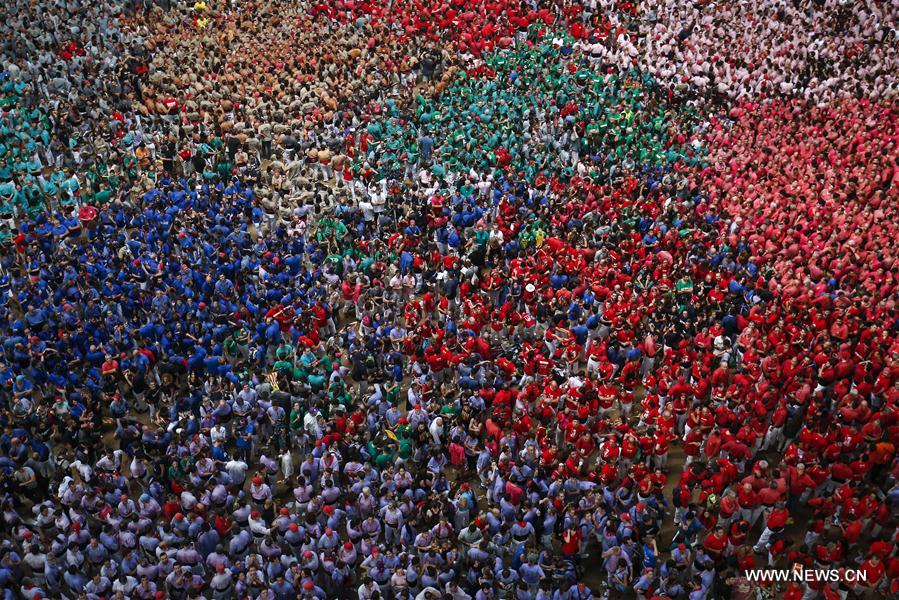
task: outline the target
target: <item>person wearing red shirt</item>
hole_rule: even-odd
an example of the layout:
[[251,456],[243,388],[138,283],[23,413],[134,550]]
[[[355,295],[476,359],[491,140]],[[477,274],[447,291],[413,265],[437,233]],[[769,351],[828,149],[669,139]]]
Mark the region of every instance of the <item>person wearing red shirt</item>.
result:
[[776,482],[772,481],[769,484],[758,491],[759,499],[763,507],[767,510],[772,509],[777,503],[783,499],[783,495]]
[[769,549],[772,539],[782,533],[791,517],[783,502],[778,502],[774,508],[768,513],[765,528],[759,538],[754,547],[754,552],[761,552],[765,549]]
[[603,462],[600,471],[600,475],[601,481],[605,484],[610,484],[618,478],[618,468],[616,464],[605,462]]
[[685,467],[691,464],[700,453],[701,446],[705,438],[705,435],[699,428],[692,429],[686,436],[684,443],[684,451],[687,456]]
[[728,551],[731,552],[738,548],[742,547],[746,542],[750,530],[749,523],[740,519],[739,521],[733,522],[730,526],[728,537]]
[[732,490],[728,490],[721,498],[719,505],[719,518],[723,524],[727,524],[740,509],[736,495]]
[[633,411],[633,393],[628,389],[624,389],[618,396],[618,401],[621,421],[627,423],[630,418]]
[[738,466],[738,468],[742,471],[744,463],[752,457],[752,452],[748,446],[735,438],[728,441],[722,445],[721,449],[729,455]]
[[[514,411],[513,428],[519,435],[523,436],[529,432],[532,428],[532,421],[529,415],[525,412]],[[589,439],[589,436],[581,436],[581,439],[585,438]]]
[[653,493],[655,486],[651,477],[652,476],[645,476],[639,480],[637,487],[638,500],[641,502],[645,502]]
[[562,533],[562,543],[561,552],[569,560],[573,559],[578,553],[580,549],[581,535],[580,529],[573,524],[572,524]]
[[[695,407],[697,408],[690,408],[687,413],[684,428],[685,435],[689,435],[689,432],[700,427],[700,419],[702,412],[701,408]],[[689,394],[693,396],[692,388],[687,388],[690,390]],[[678,409],[677,403],[675,403],[675,409]]]
[[505,493],[508,500],[512,505],[518,506],[521,502],[525,490],[508,480],[505,485]]
[[703,454],[710,459],[717,457],[722,444],[722,439],[719,431],[717,427],[714,427],[707,437],[703,449]]
[[223,537],[229,534],[233,527],[233,525],[225,514],[217,512],[215,517],[214,524],[215,528],[219,535]]
[[[665,432],[672,441],[674,438],[674,432],[676,428],[676,417],[671,407],[666,405],[661,411],[659,416],[657,425],[660,431]],[[647,399],[644,399],[644,404],[646,403]],[[651,396],[646,397],[651,399]]]
[[885,561],[887,565],[887,569],[886,573],[890,583],[885,592],[891,597],[895,597],[899,592],[899,557],[893,557]]
[[676,508],[674,519],[675,525],[679,525],[682,521],[684,516],[687,512],[693,496],[692,491],[687,485],[682,482],[673,492],[673,503]]
[[842,462],[834,462],[830,468],[830,476],[825,485],[825,491],[831,492],[855,477],[851,467],[847,464]]
[[843,546],[835,542],[831,542],[825,545],[821,543],[815,547],[815,556],[816,566],[823,567],[829,567],[841,561],[843,557]]
[[854,545],[858,543],[861,537],[865,523],[860,519],[850,517],[842,520],[841,526],[842,532],[842,536],[850,545]]
[[624,435],[621,446],[621,458],[623,467],[627,470],[633,462],[633,460],[640,448],[638,439],[631,433],[629,432]]
[[750,547],[746,546],[737,547],[736,554],[737,568],[742,571],[751,570],[757,568],[757,565],[755,557]]
[[168,499],[164,505],[164,512],[166,521],[171,521],[175,516],[175,515],[180,513],[181,509],[180,504],[177,499],[174,495]]
[[859,588],[864,591],[870,593],[877,589],[881,583],[886,572],[886,565],[877,554],[870,554],[868,559],[863,562],[860,569],[866,576],[864,584],[859,584]]
[[591,435],[585,434],[580,436],[575,445],[575,448],[580,458],[587,459],[593,452],[595,448],[595,444]]
[[761,502],[759,498],[758,493],[754,491],[751,483],[744,483],[737,492],[737,501],[740,508],[740,518],[747,521],[753,526],[758,519],[761,513]]
[[827,470],[815,461],[806,465],[806,472],[815,483],[816,487],[824,483],[827,478]]
[[656,436],[653,452],[653,459],[652,463],[655,469],[660,470],[667,467],[668,453],[671,440],[670,436],[664,431],[659,431]]
[[868,550],[870,554],[878,556],[881,560],[886,560],[893,552],[895,548],[895,545],[887,540],[886,536],[882,537],[884,538],[873,541],[870,545]]
[[655,445],[655,439],[652,434],[652,427],[638,437],[638,442],[641,450],[644,456],[651,456],[653,453]]
[[569,475],[575,477],[581,477],[584,471],[585,461],[575,452],[571,452],[568,456],[565,462],[565,466]]
[[795,466],[790,465],[787,469],[788,501],[788,505],[792,509],[796,507],[803,499],[804,494],[808,491],[816,488],[816,483],[806,471],[805,463],[800,463]]
[[[672,397],[672,406],[675,414],[676,426],[678,432],[686,432],[687,423],[689,419],[689,408],[690,400],[687,396],[681,395]],[[693,424],[688,425],[692,428]],[[687,387],[688,391],[691,388]],[[677,386],[671,390],[673,391]]]
[[714,531],[708,535],[703,543],[703,547],[710,556],[716,561],[723,558],[728,542],[728,538],[725,532],[724,527],[719,525],[715,527]]
[[741,427],[737,434],[737,438],[749,448],[754,448],[757,446],[758,438],[758,434],[754,425],[754,423],[747,423],[742,427]]
[[101,367],[101,372],[105,379],[106,378],[114,379],[118,377],[119,373],[119,363],[113,355],[108,354]]
[[556,463],[558,458],[558,451],[554,443],[550,443],[546,444],[542,444],[541,451],[541,462],[544,467],[548,467]]
[[564,438],[566,442],[572,446],[576,444],[580,438],[588,434],[586,428],[576,421],[573,420],[568,423],[564,430]]
[[600,418],[605,419],[611,411],[617,396],[617,389],[610,383],[604,382],[597,387],[599,407],[597,411]]
[[617,440],[617,436],[613,434],[609,439],[600,445],[600,452],[603,460],[612,463],[617,462],[621,450]]

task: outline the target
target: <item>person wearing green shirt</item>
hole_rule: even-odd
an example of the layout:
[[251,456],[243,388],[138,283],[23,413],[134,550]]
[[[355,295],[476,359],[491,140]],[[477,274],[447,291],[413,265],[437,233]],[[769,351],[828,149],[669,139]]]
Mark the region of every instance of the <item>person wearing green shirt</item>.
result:
[[304,430],[303,423],[305,412],[302,408],[299,402],[294,402],[289,415],[288,427],[295,446],[298,442],[298,438],[302,436]]
[[400,389],[399,385],[391,383],[387,383],[385,387],[385,398],[388,403],[392,406],[396,406],[399,398]]
[[397,456],[404,461],[409,459],[413,456],[414,448],[412,441],[405,435],[403,436],[398,436],[397,449]]
[[248,338],[246,332],[242,329],[235,329],[228,337],[225,341],[225,349],[227,357],[233,362],[240,362],[249,359],[249,351],[247,346]]
[[375,446],[374,442],[370,440],[366,447],[368,453],[372,461],[378,469],[383,469],[389,466],[393,465],[396,454],[396,450],[392,449],[388,452],[381,451]]
[[318,393],[324,390],[325,385],[328,379],[322,374],[320,370],[316,370],[316,371],[309,375],[307,379],[308,383],[312,389],[313,393]]
[[461,408],[454,404],[446,404],[441,407],[439,412],[443,415],[454,416],[461,412]]
[[486,230],[483,224],[478,224],[478,227],[474,237],[475,243],[482,247],[487,245],[490,236],[490,232]]
[[692,280],[688,277],[685,276],[676,282],[675,286],[675,290],[678,295],[687,295],[692,294],[694,287]]
[[285,360],[277,360],[273,366],[274,370],[280,373],[281,372],[293,372],[294,366],[292,362]]
[[294,348],[290,343],[285,342],[279,346],[276,350],[276,357],[280,360],[288,361],[292,359],[294,355]]

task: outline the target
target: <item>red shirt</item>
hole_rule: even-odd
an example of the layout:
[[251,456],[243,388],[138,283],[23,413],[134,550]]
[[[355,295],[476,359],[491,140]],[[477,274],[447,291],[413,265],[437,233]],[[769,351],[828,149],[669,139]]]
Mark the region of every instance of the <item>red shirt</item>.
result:
[[863,522],[857,519],[849,521],[844,530],[843,536],[849,544],[853,544],[857,543],[861,536],[862,532]]
[[631,458],[635,456],[639,447],[635,439],[630,436],[626,436],[622,442],[622,446],[621,453],[625,458]]
[[753,509],[760,506],[760,500],[758,494],[753,491],[748,492],[741,488],[741,489],[737,491],[737,501],[741,508]]
[[593,452],[594,448],[594,443],[592,437],[588,435],[582,435],[578,440],[575,446],[579,455],[583,458],[587,457]]
[[882,561],[878,561],[876,565],[873,564],[871,557],[861,565],[861,571],[867,574],[866,585],[868,587],[875,587],[885,573],[886,569],[885,565]]
[[700,447],[704,438],[703,434],[699,429],[694,429],[686,436],[684,447],[685,454],[689,456],[697,456],[700,451]]
[[781,493],[777,488],[765,487],[760,490],[758,494],[760,503],[768,507],[774,506],[781,498]]
[[728,518],[734,515],[739,508],[739,506],[736,499],[730,496],[726,496],[721,499],[719,507],[719,512],[722,518]]
[[719,537],[714,533],[707,537],[704,543],[704,547],[710,554],[717,555],[722,554],[727,546],[728,540],[726,535],[722,535]]
[[576,554],[579,550],[579,546],[581,538],[580,530],[576,529],[572,530],[566,530],[563,534],[563,539],[562,552],[565,554],[570,556]]
[[831,470],[831,475],[834,481],[839,482],[843,482],[847,481],[853,477],[853,472],[851,467],[844,463],[837,462],[832,465]]
[[601,445],[601,454],[603,459],[608,461],[612,461],[617,460],[620,453],[620,449],[616,442],[610,440]]
[[869,553],[876,555],[883,560],[888,556],[889,556],[893,549],[893,544],[885,541],[878,540],[872,543],[869,548]]
[[227,533],[230,524],[229,520],[225,517],[221,515],[217,515],[215,521],[215,527],[220,536],[224,537]]
[[790,516],[789,511],[784,508],[774,508],[768,516],[767,525],[768,528],[774,531],[780,531],[785,527]]

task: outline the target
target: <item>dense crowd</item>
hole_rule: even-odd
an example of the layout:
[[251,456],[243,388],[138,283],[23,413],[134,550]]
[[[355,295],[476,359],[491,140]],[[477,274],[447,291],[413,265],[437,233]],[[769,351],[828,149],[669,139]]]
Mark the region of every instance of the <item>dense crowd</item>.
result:
[[713,91],[731,98],[750,102],[781,95],[796,96],[814,105],[849,98],[895,101],[897,93],[896,71],[899,66],[895,8],[890,2],[876,1],[853,3],[837,0],[784,0],[742,1],[724,4],[665,0],[647,5],[647,20],[640,59],[646,71],[675,87],[692,88],[699,93]]
[[[896,511],[899,500],[899,321],[896,269],[899,198],[896,7],[887,1],[705,2],[391,0],[387,2],[114,2],[10,0],[0,8],[0,216],[6,225],[0,253],[0,504],[0,585],[7,598],[481,600],[880,598],[899,593]],[[778,581],[755,570],[796,567],[840,571],[834,580]]]

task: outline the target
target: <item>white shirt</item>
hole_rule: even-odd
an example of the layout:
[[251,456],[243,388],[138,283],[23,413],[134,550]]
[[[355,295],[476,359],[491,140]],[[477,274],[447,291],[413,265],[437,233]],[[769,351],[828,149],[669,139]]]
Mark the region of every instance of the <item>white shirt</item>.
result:
[[82,481],[89,482],[92,478],[92,470],[90,466],[81,462],[76,460],[69,465],[77,469],[82,480]]
[[226,436],[226,432],[225,428],[221,425],[217,425],[212,428],[210,432],[211,440],[213,444],[217,441],[224,441]]
[[293,458],[290,452],[286,452],[280,456],[280,465],[283,477],[286,479],[292,475],[294,471],[293,466]]
[[246,477],[246,473],[248,469],[248,464],[242,461],[232,460],[226,463],[225,468],[231,478],[233,483],[238,484],[243,483]]

